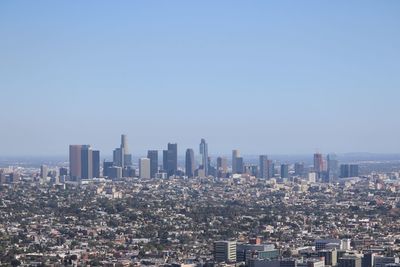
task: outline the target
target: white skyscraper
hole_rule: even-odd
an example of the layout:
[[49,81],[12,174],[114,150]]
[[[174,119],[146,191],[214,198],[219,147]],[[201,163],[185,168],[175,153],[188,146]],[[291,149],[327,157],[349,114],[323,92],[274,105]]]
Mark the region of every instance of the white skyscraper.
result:
[[142,179],[147,179],[151,178],[150,165],[150,159],[146,158],[140,158],[139,161],[139,177]]

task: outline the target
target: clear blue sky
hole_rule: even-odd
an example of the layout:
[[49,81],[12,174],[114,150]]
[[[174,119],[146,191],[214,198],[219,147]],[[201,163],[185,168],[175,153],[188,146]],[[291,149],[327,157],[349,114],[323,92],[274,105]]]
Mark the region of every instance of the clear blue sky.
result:
[[128,133],[130,148],[135,155],[143,155],[147,149],[164,148],[167,142],[178,142],[181,155],[188,146],[197,150],[201,138],[206,138],[211,154],[229,154],[232,148],[238,148],[245,154],[272,153],[312,153],[317,149],[322,152],[400,152],[400,1],[139,1],[26,1],[2,0],[0,4],[0,155],[67,155],[67,145],[74,143],[88,143],[108,154],[119,144],[119,134]]

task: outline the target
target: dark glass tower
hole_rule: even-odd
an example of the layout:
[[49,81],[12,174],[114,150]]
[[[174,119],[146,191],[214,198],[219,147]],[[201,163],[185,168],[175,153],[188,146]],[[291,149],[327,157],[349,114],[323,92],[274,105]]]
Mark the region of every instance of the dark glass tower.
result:
[[168,176],[171,176],[176,174],[177,172],[177,144],[175,143],[168,143],[168,149],[163,151],[163,168],[166,173],[167,171]]
[[189,177],[194,177],[195,164],[194,153],[193,149],[188,149],[186,150],[185,161],[185,167],[186,175]]
[[151,178],[155,178],[157,173],[158,173],[158,150],[149,150],[147,156],[150,160],[150,176]]

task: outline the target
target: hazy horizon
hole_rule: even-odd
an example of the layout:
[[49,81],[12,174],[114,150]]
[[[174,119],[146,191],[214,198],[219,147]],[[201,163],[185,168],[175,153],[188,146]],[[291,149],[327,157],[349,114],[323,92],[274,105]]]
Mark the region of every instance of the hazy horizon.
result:
[[232,1],[113,2],[99,1],[72,2],[66,1],[0,1],[0,76],[1,107],[0,156],[29,155],[36,156],[67,155],[69,144],[90,144],[107,156],[120,142],[120,134],[127,134],[131,153],[143,156],[148,149],[165,149],[168,142],[178,142],[180,155],[187,148],[193,148],[197,154],[200,139],[205,138],[209,145],[209,154],[229,154],[232,149],[239,149],[243,155],[274,154],[293,154],[368,152],[372,153],[395,154],[400,152],[400,123],[398,107],[400,96],[400,1],[329,2],[311,1],[248,2]]

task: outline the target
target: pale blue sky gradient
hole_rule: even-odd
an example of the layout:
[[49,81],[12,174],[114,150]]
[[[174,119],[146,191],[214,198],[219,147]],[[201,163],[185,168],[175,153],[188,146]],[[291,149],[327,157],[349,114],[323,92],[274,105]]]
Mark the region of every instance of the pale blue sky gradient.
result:
[[210,154],[228,154],[234,147],[246,154],[271,153],[312,153],[317,149],[322,152],[374,152],[387,153],[400,152],[400,1],[148,1],[5,1],[0,1],[0,122],[0,155],[66,155],[68,143],[88,143],[108,154],[119,144],[119,134],[128,133],[130,148],[135,155],[143,155],[147,149],[165,148],[167,142],[178,142],[181,155],[188,146],[197,150],[201,137],[208,141]]

